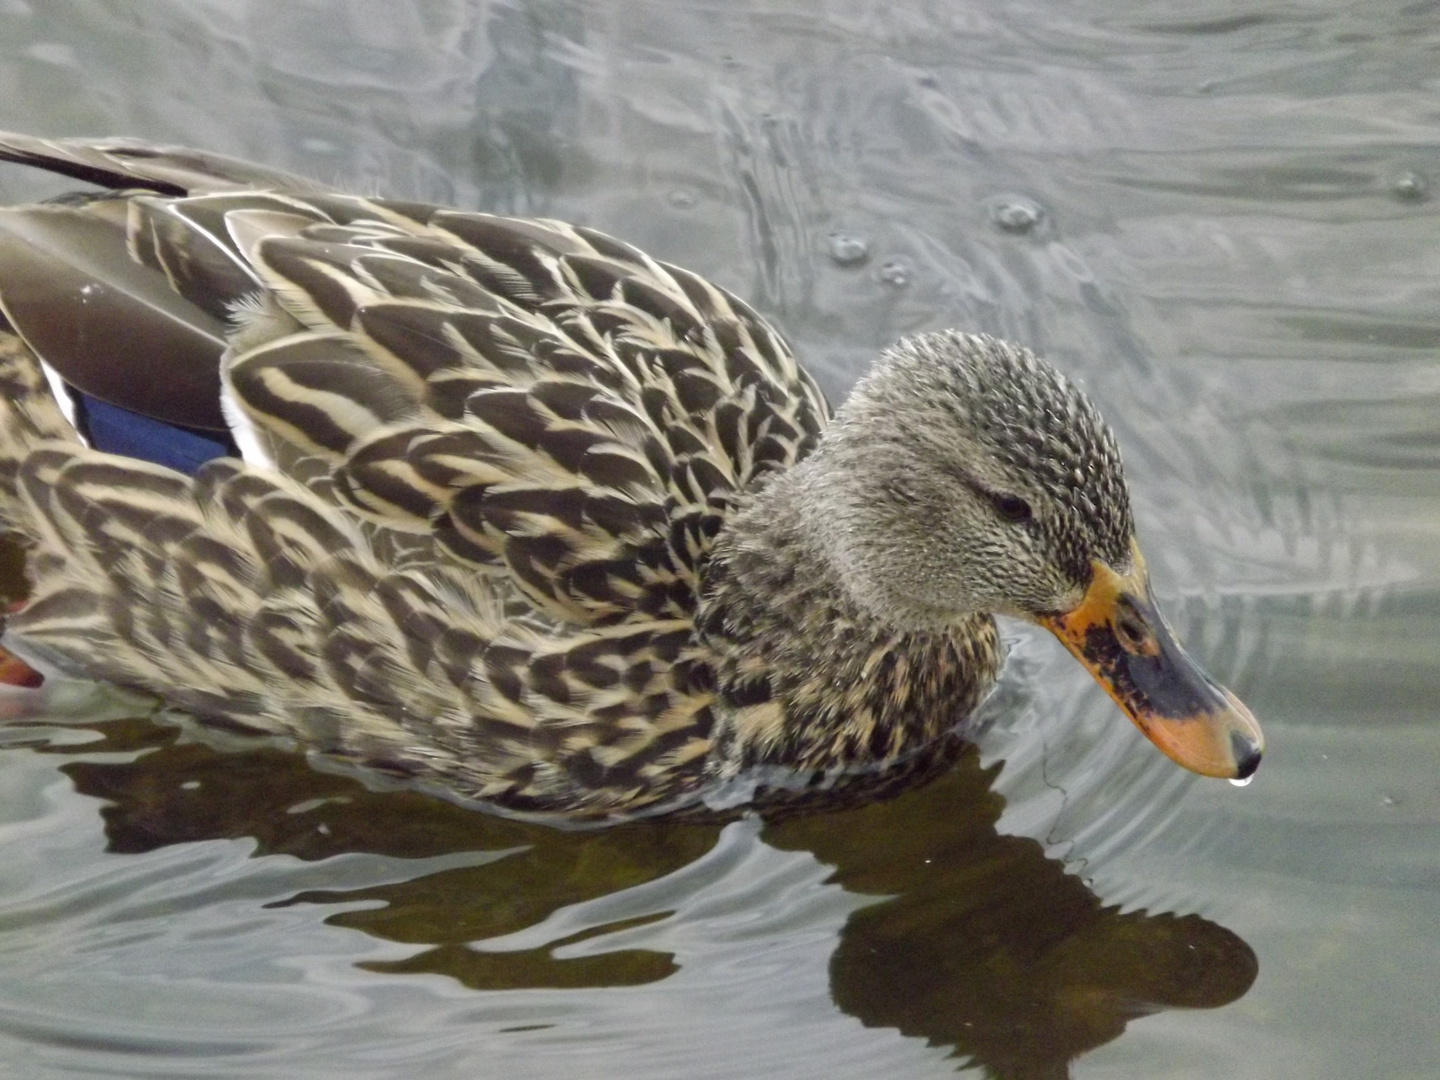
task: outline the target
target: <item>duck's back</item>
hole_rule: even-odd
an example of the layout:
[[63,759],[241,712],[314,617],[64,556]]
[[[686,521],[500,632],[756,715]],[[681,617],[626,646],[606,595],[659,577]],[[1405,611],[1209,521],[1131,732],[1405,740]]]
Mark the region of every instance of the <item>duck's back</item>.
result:
[[[159,691],[186,708],[289,734],[338,756],[430,775],[460,794],[536,809],[587,802],[592,812],[666,797],[703,756],[708,723],[705,660],[690,634],[701,569],[732,500],[769,470],[790,466],[811,448],[828,415],[821,395],[763,319],[717,287],[589,229],[318,191],[266,170],[188,152],[0,137],[0,155],[127,190],[0,213],[0,304],[6,313],[3,370],[13,429],[2,463],[16,475],[6,514],[36,541],[36,600],[11,627],[39,657]],[[197,455],[195,476],[81,449],[41,401],[34,352],[58,372],[95,443],[150,422],[224,445],[232,432],[251,465]]]

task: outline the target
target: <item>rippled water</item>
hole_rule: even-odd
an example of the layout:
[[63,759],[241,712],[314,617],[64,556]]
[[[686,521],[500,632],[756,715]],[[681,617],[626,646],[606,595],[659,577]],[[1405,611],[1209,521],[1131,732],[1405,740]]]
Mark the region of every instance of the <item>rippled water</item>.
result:
[[[837,399],[885,342],[916,328],[966,325],[1031,343],[1084,381],[1121,434],[1151,565],[1178,630],[1264,721],[1271,748],[1257,782],[1242,790],[1185,776],[1153,752],[1055,643],[1012,627],[1012,660],[969,753],[947,778],[888,805],[774,826],[642,826],[581,835],[517,825],[402,792],[373,792],[270,747],[205,748],[150,718],[145,704],[70,688],[45,702],[0,701],[0,1076],[922,1077],[973,1065],[1001,1077],[1440,1077],[1440,704],[1440,3],[1225,4],[878,0],[600,3],[0,0],[0,126],[50,135],[120,133],[205,146],[376,191],[588,222],[719,280],[775,318]],[[55,190],[10,168],[0,175],[6,201]]]

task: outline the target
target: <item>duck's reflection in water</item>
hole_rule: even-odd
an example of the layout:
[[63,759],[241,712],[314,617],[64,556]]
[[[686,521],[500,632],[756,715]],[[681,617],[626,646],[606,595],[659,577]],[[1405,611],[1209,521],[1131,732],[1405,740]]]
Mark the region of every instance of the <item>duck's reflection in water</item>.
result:
[[996,770],[982,770],[972,750],[951,772],[922,790],[859,810],[788,822],[766,831],[775,847],[807,850],[836,869],[832,880],[855,892],[892,897],[851,914],[830,964],[831,993],[839,1006],[868,1025],[890,1027],[955,1049],[957,1056],[983,1066],[991,1076],[1027,1080],[1067,1076],[1067,1061],[1122,1034],[1129,1019],[1170,1008],[1214,1008],[1236,1001],[1250,988],[1259,970],[1255,953],[1236,934],[1197,915],[1152,914],[1107,907],[1081,881],[1045,855],[1039,842],[995,832],[1004,801],[988,788]]
[[[888,898],[851,913],[829,967],[835,1004],[869,1026],[890,1027],[953,1049],[956,1057],[1004,1078],[1064,1077],[1072,1057],[1117,1037],[1135,1016],[1173,1007],[1206,1008],[1228,1004],[1244,994],[1258,973],[1255,953],[1235,934],[1198,916],[1117,912],[1045,854],[1039,843],[994,831],[1003,804],[972,751],[941,779],[886,803],[768,825],[762,837],[777,849],[808,852],[835,869],[831,880],[856,893]],[[284,853],[310,861],[353,851],[412,858],[478,851],[505,853],[490,861],[357,890],[299,893],[283,903],[345,904],[329,921],[421,949],[404,961],[366,964],[370,970],[445,974],[474,989],[605,987],[653,982],[678,970],[673,956],[640,948],[558,959],[557,947],[667,913],[599,926],[519,951],[481,951],[471,944],[522,930],[569,906],[662,878],[712,850],[720,831],[713,825],[638,825],[595,832],[567,832],[498,818],[409,792],[373,792],[351,778],[316,772],[300,757],[270,749],[223,753],[177,739],[176,731],[137,719],[102,725],[103,742],[51,750],[84,756],[61,766],[82,793],[108,800],[103,812],[110,851],[141,852],[178,842],[253,836],[261,854]],[[83,760],[95,751],[146,750],[128,762]],[[384,903],[355,910],[363,899]]]

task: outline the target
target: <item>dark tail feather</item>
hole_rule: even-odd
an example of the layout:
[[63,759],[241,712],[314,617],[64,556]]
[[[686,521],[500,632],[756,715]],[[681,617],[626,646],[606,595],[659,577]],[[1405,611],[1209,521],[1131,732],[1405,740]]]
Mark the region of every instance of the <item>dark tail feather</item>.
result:
[[147,189],[163,195],[181,196],[257,188],[312,192],[329,190],[326,186],[297,175],[222,155],[173,146],[155,146],[136,140],[119,138],[48,140],[20,134],[0,132],[0,160],[28,165],[108,188]]

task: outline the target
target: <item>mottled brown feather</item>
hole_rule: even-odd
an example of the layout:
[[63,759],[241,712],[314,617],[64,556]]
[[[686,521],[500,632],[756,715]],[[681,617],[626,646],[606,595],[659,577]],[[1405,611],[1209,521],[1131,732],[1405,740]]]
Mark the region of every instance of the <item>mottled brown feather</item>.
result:
[[[880,777],[926,771],[915,762],[972,707],[993,676],[999,651],[987,616],[953,634],[900,640],[846,603],[836,582],[801,573],[783,520],[747,547],[730,527],[761,485],[811,452],[830,418],[823,396],[774,331],[747,305],[713,284],[590,229],[341,194],[228,159],[119,141],[57,143],[0,134],[0,156],[124,190],[96,202],[109,250],[192,306],[197,319],[229,318],[234,328],[218,372],[281,471],[221,459],[191,478],[82,447],[50,400],[31,346],[7,324],[0,325],[0,515],[32,543],[33,601],[11,621],[9,639],[35,661],[152,691],[196,715],[283,736],[329,758],[414,778],[448,795],[558,820],[597,821],[694,806],[707,787],[759,766],[802,770],[799,790],[770,776],[747,797],[826,802],[845,786],[838,772],[860,766],[868,792]],[[95,364],[97,357],[54,357],[55,367]]]

